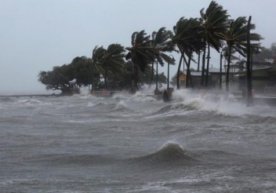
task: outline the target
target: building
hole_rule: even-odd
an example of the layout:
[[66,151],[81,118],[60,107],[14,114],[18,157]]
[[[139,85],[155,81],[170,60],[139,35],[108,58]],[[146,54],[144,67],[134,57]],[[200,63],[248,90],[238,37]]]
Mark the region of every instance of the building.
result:
[[[252,85],[255,92],[261,93],[265,92],[267,93],[271,92],[276,93],[276,63],[272,63],[267,61],[265,62],[254,62],[252,69]],[[242,92],[246,87],[246,73],[245,62],[240,62],[236,64],[231,65],[229,77],[230,85],[230,91],[235,92]],[[211,88],[220,88],[220,86],[225,89],[226,72],[225,67],[222,72],[218,69],[211,68],[209,72],[208,87]],[[201,71],[191,71],[191,88],[201,88],[202,86],[201,81],[202,83]],[[186,84],[187,77],[186,72],[180,71],[180,87],[185,88]],[[176,74],[172,81],[175,86],[176,84]]]
[[[255,92],[261,93],[268,92],[276,92],[276,64],[274,64],[266,62],[261,63],[259,62],[255,62],[252,69],[252,86]],[[239,73],[238,77],[240,90],[246,87],[246,72],[244,69],[243,71]]]

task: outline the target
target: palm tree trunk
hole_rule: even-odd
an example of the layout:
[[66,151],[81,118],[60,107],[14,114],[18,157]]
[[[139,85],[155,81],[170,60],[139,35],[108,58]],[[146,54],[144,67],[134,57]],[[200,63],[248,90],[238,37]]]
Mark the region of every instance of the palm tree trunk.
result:
[[154,90],[158,91],[158,81],[159,83],[158,77],[159,79],[158,74],[158,62],[156,62],[156,89]]
[[222,89],[222,63],[223,55],[221,51],[220,56],[220,75],[219,84],[219,88]]
[[251,20],[251,16],[250,16],[248,21],[247,28],[247,66],[246,64],[247,68],[247,105],[252,105],[253,101],[252,90],[252,76],[251,65],[252,67],[251,58],[251,53],[250,36],[250,30]]
[[201,74],[202,72],[201,77],[201,86],[204,86],[205,72],[205,61],[206,51],[206,47],[204,47],[202,59],[202,70]]
[[170,63],[168,63],[167,74],[167,89],[169,92],[169,87],[170,73]]
[[206,79],[205,86],[208,87],[209,79],[209,70],[210,56],[210,46],[208,43],[207,50],[208,48],[207,57],[207,64],[206,75]]
[[183,57],[183,55],[181,52],[181,56],[179,62],[177,73],[177,79],[176,77],[177,85],[177,89],[180,89],[180,79],[179,81],[180,74],[180,70]]
[[153,83],[154,79],[154,61],[152,64],[152,70],[151,81],[151,85]]
[[139,73],[136,65],[133,63],[132,66],[132,71],[133,75],[132,77],[131,92],[134,93],[135,93],[138,87],[138,78],[139,74],[137,73]]
[[230,69],[231,57],[232,49],[232,45],[228,45],[228,56],[227,65],[226,80],[226,91],[229,92],[229,77]]
[[[183,56],[183,59],[186,66],[186,80],[185,85],[187,89],[189,86],[189,74],[188,73],[189,69],[187,60],[185,56]],[[184,64],[183,65],[184,67]]]
[[189,87],[192,87],[193,86],[192,81],[191,71],[190,68],[192,59],[192,55],[190,55],[188,62],[189,69],[188,73],[189,77]]
[[104,75],[104,79],[105,89],[107,89],[107,71],[105,69]]
[[200,62],[201,56],[201,52],[198,53],[198,58],[197,71],[198,73],[200,70]]
[[191,55],[189,55],[188,60],[187,62],[185,58],[184,58],[187,68],[186,74],[187,74],[186,84],[186,88],[189,88],[191,85],[191,78],[190,67],[191,59]]
[[251,68],[250,69],[252,74],[253,70],[253,63],[254,53],[253,49],[255,48],[251,47],[251,49],[250,56],[251,54],[250,59],[251,64],[250,66]]

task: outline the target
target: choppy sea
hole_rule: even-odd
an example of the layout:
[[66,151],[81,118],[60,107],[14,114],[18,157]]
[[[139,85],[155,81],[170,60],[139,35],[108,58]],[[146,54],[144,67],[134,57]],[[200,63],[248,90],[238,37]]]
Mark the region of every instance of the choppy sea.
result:
[[77,95],[69,97],[9,96],[0,97],[0,193],[158,193],[276,193],[276,106],[261,104],[249,107],[233,98],[218,94],[208,94],[200,92],[186,90],[176,91],[171,102],[167,103],[155,99],[147,89],[132,95],[125,93],[118,93],[109,98],[99,97],[94,97],[90,95]]

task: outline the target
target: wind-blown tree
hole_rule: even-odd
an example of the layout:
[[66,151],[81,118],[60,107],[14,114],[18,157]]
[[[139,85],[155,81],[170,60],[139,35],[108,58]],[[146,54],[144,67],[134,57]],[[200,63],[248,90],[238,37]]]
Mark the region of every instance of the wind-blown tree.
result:
[[174,58],[168,55],[167,56],[167,52],[171,52],[175,50],[174,47],[175,47],[173,43],[172,42],[172,37],[173,35],[171,31],[165,29],[167,28],[163,27],[156,32],[155,30],[152,34],[151,46],[152,46],[154,53],[154,57],[156,64],[156,92],[158,92],[158,65],[164,66],[164,62],[165,63],[169,64],[167,65],[174,64]]
[[[101,75],[104,74],[104,70],[102,64],[102,58],[103,58],[106,51],[102,46],[98,47],[99,46],[95,46],[92,52],[91,62],[89,66],[91,71],[93,72],[97,72],[99,74],[99,78],[101,78]],[[99,87],[101,83],[99,82],[100,83],[96,86],[95,82],[93,82],[92,85],[92,89],[91,91],[95,89],[96,88],[94,87]],[[92,78],[94,74],[91,74]],[[106,84],[105,85],[106,87]]]
[[104,49],[101,45],[100,47],[96,46],[95,46],[92,52],[92,59],[91,57],[92,62],[91,64],[98,72],[103,73],[104,70],[102,66],[102,58],[103,58],[106,51],[106,49]]
[[[210,47],[213,47],[218,53],[223,44],[223,35],[227,29],[228,24],[229,24],[228,20],[229,16],[227,13],[227,10],[223,9],[223,7],[216,2],[215,1],[211,1],[211,2],[205,12],[205,9],[201,9],[200,13],[201,17],[201,24],[203,28],[204,32],[203,35],[203,39],[206,43],[206,46],[203,50],[202,74],[202,86],[204,83],[204,75],[206,75],[205,86],[208,86],[209,71],[210,57]],[[205,63],[206,49],[207,47],[207,59],[206,74],[205,73]]]
[[39,81],[44,84],[45,84],[47,89],[60,90],[62,91],[62,94],[72,94],[79,90],[79,87],[84,86],[88,86],[92,85],[91,91],[96,89],[103,88],[101,82],[101,78],[103,75],[105,82],[105,89],[108,83],[112,89],[120,89],[126,86],[128,84],[123,84],[122,82],[127,75],[128,71],[127,66],[124,59],[124,49],[121,45],[117,44],[111,44],[106,50],[102,47],[95,47],[92,54],[92,58],[88,58],[84,56],[80,57],[75,57],[70,64],[58,67],[54,67],[52,71],[45,72],[45,70],[39,74]]
[[117,81],[115,77],[117,77],[116,75],[123,73],[125,66],[124,54],[125,50],[124,47],[119,44],[110,44],[107,49],[106,49],[102,47],[95,47],[92,53],[92,60],[91,67],[92,67],[98,71],[103,76],[104,80],[104,85],[107,90],[109,84],[113,84],[114,86],[114,82]]
[[44,84],[46,85],[46,89],[59,90],[61,90],[62,94],[73,94],[79,92],[79,87],[84,86],[88,86],[93,85],[93,88],[95,88],[99,85],[100,79],[100,72],[97,71],[97,69],[93,68],[91,59],[84,56],[80,56],[82,57],[75,57],[70,64],[68,64],[60,66],[55,66],[52,71],[45,72],[47,71],[40,72],[39,77],[39,81]]
[[179,19],[179,20],[174,27],[174,33],[173,42],[176,44],[181,55],[178,66],[177,75],[177,87],[179,90],[180,86],[179,81],[180,71],[181,65],[183,60],[185,62],[187,69],[187,73],[186,86],[189,87],[190,85],[191,79],[190,70],[190,66],[192,58],[194,52],[198,52],[203,48],[205,44],[206,43],[202,41],[202,27],[201,27],[199,19],[193,18],[187,19],[183,17]]
[[[237,19],[230,21],[230,25],[228,29],[223,35],[224,38],[227,44],[228,52],[228,53],[237,52],[243,56],[244,57],[246,57],[247,47],[247,19],[244,17],[238,17]],[[260,34],[255,33],[251,33],[250,36],[250,40],[252,41],[251,46],[255,48],[260,46],[259,45],[259,41],[261,38]],[[226,83],[226,90],[229,91],[229,75],[230,71],[231,55],[233,54],[228,54],[227,62]],[[249,29],[255,29],[255,25],[251,24]]]
[[124,47],[119,44],[110,44],[104,53],[103,57],[101,59],[101,65],[104,71],[104,74],[103,74],[105,82],[105,86],[107,89],[108,85],[108,82],[112,82],[112,79],[111,81],[112,74],[120,74],[123,69],[123,66],[125,62],[124,59]]
[[54,69],[51,71],[43,71],[39,73],[39,81],[44,84],[46,85],[46,89],[59,90],[61,90],[62,94],[71,94],[78,93],[79,91],[74,85],[69,82],[75,78],[72,75],[72,70],[71,66],[67,65],[62,65],[64,66],[57,67],[57,66],[52,68]]
[[88,63],[88,69],[87,71],[90,77],[89,80],[91,80],[91,90],[89,91],[93,92],[91,91],[98,89],[100,84],[101,78],[101,74],[100,74],[101,72],[98,67],[93,64],[93,60],[91,59],[89,59],[87,63]]
[[69,66],[71,66],[73,72],[73,76],[76,81],[76,84],[80,86],[88,86],[92,85],[94,79],[97,77],[99,82],[99,74],[91,71],[90,64],[91,66],[91,59],[84,56],[80,57],[76,57],[74,58]]
[[139,72],[145,72],[145,71],[149,64],[152,64],[154,60],[154,51],[151,46],[150,36],[146,34],[144,30],[143,30],[139,32],[134,32],[131,37],[131,47],[127,47],[128,52],[125,58],[131,60],[133,67],[132,89],[135,92],[137,88],[138,90]]

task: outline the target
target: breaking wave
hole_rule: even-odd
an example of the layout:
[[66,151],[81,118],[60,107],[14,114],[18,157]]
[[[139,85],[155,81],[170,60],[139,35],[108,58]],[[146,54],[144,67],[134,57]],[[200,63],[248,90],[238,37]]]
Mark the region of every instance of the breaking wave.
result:
[[116,103],[113,109],[113,110],[118,111],[129,111],[130,109],[127,104],[124,100],[121,100],[117,103]]
[[195,103],[186,104],[182,103],[172,103],[174,104],[170,104],[165,106],[161,108],[152,114],[159,114],[175,111],[189,111],[196,110],[198,109],[198,105]]
[[178,105],[180,106],[184,104],[190,106],[191,105],[195,107],[199,110],[206,111],[211,111],[216,113],[225,115],[230,116],[238,116],[251,115],[276,117],[276,113],[275,109],[270,106],[266,104],[258,104],[248,107],[245,102],[238,100],[235,96],[231,95],[227,95],[224,93],[216,91],[212,92],[202,91],[194,91],[186,89],[181,90],[176,90],[173,94],[173,101],[177,103],[176,106]]
[[158,151],[148,155],[131,159],[134,161],[136,161],[144,163],[165,164],[176,164],[174,163],[184,164],[186,163],[195,161],[192,157],[188,155],[188,154],[179,144],[170,142],[166,144],[159,150]]

